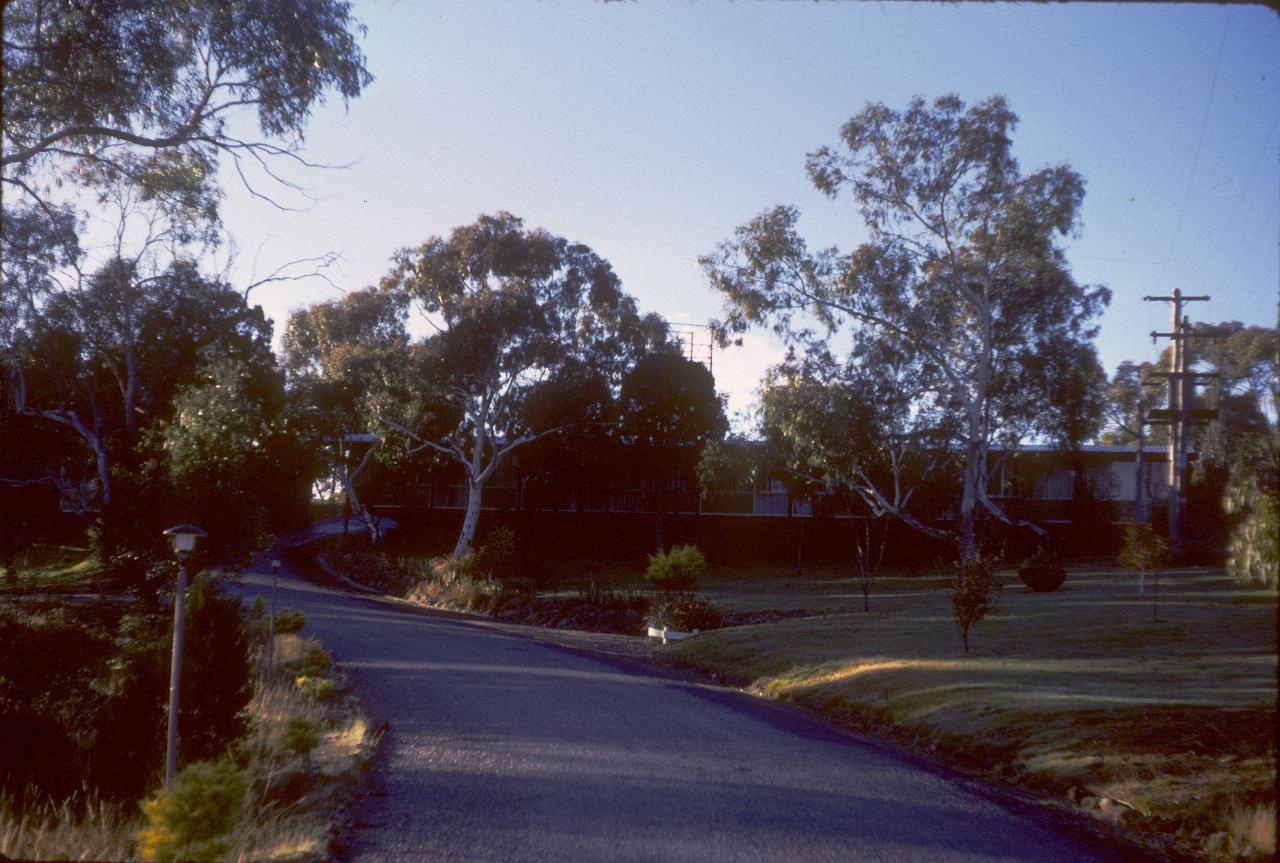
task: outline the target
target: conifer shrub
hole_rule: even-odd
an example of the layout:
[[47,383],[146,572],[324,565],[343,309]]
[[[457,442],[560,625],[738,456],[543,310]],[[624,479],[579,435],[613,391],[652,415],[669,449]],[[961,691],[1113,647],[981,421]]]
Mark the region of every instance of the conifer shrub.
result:
[[148,824],[137,835],[143,860],[165,863],[169,861],[219,861],[225,859],[228,849],[226,835],[235,827],[248,784],[248,777],[229,758],[213,762],[194,762],[176,774],[171,789],[160,792],[142,805]]
[[290,719],[284,728],[280,744],[289,751],[298,754],[303,758],[306,774],[309,778],[312,772],[311,753],[319,744],[323,738],[323,726],[313,718],[304,716],[297,716]]
[[1019,566],[1018,574],[1023,583],[1036,592],[1053,592],[1059,589],[1066,580],[1066,568],[1057,557],[1041,546]]
[[692,594],[696,589],[697,583],[706,572],[706,560],[696,546],[687,543],[649,556],[647,568],[644,577],[652,586],[665,593],[681,593]]

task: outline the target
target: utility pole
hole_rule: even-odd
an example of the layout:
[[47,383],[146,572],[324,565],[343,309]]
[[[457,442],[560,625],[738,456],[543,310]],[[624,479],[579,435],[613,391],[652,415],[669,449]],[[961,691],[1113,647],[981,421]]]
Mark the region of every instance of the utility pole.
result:
[[1186,539],[1187,495],[1189,480],[1188,440],[1192,423],[1216,417],[1216,410],[1194,408],[1196,381],[1217,375],[1188,372],[1186,342],[1190,339],[1204,336],[1190,332],[1189,318],[1183,312],[1184,304],[1195,301],[1209,301],[1208,295],[1188,296],[1176,288],[1171,296],[1145,296],[1143,301],[1162,301],[1171,303],[1172,331],[1167,333],[1151,331],[1153,344],[1160,338],[1171,339],[1171,358],[1169,371],[1151,373],[1157,377],[1166,377],[1168,387],[1167,408],[1147,411],[1147,424],[1169,424],[1168,449],[1168,537],[1172,547],[1182,546]]

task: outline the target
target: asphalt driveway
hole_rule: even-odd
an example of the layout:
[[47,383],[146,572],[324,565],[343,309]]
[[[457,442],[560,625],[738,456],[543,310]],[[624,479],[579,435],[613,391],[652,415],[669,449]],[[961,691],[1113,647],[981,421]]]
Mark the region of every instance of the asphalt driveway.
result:
[[[358,825],[346,839],[352,860],[585,861],[1024,861],[1034,863],[1132,860],[1131,856],[1062,829],[1044,814],[912,757],[841,732],[791,710],[729,690],[684,681],[625,660],[602,658],[521,636],[521,628],[476,621],[320,587],[281,572],[278,603],[307,613],[307,631],[319,637],[349,673],[374,720],[389,722],[374,792],[360,808]],[[244,578],[246,593],[266,592],[270,581],[261,565]]]

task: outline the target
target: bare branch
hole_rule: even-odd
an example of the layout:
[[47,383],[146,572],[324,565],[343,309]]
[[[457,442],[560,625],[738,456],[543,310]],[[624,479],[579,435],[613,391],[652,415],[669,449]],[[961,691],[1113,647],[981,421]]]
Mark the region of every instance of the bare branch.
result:
[[[333,266],[344,259],[337,252],[329,252],[322,255],[296,259],[279,266],[269,275],[251,282],[241,292],[247,302],[251,292],[255,289],[271,283],[303,281],[314,278],[320,278],[332,287],[340,290],[339,286],[322,270]],[[289,273],[288,269],[305,264],[314,265],[311,271],[303,273]]]

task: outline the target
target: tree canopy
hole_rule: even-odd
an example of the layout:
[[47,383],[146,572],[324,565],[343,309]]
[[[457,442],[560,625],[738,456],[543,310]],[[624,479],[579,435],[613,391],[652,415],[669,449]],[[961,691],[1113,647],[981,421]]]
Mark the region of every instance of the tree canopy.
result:
[[[225,153],[243,177],[245,160],[266,166],[274,156],[294,156],[304,121],[331,90],[353,99],[371,80],[354,35],[361,30],[343,0],[184,0],[168,3],[123,3],[112,0],[13,0],[4,4],[3,179],[8,186],[39,198],[64,181],[89,186],[125,181],[173,213],[184,212],[193,223],[208,223],[216,217],[218,158]],[[233,114],[252,109],[263,136],[284,142],[244,140],[230,126]]]
[[[0,302],[0,358],[5,368],[0,416],[0,487],[7,507],[32,490],[55,489],[61,508],[89,518],[103,556],[147,551],[155,542],[152,520],[177,508],[201,519],[223,559],[241,555],[262,527],[263,508],[283,506],[291,483],[279,471],[298,471],[302,458],[281,422],[282,382],[270,349],[270,324],[240,291],[201,273],[194,244],[219,240],[220,168],[233,168],[253,194],[267,198],[261,183],[294,185],[279,172],[280,160],[307,164],[301,155],[302,127],[313,109],[333,93],[350,100],[371,81],[355,39],[361,30],[345,0],[179,0],[170,4],[111,0],[12,0],[3,4],[3,268]],[[81,236],[94,200],[98,211],[119,213],[110,254],[88,254]]]
[[[397,414],[395,404],[379,411],[380,422],[409,441],[411,450],[432,450],[463,468],[467,483],[467,509],[455,554],[469,550],[476,531],[484,485],[514,451],[590,418],[597,409],[579,397],[602,389],[588,385],[596,377],[613,387],[637,357],[666,342],[666,325],[656,316],[642,317],[607,262],[589,248],[538,229],[527,230],[519,217],[500,211],[396,254],[393,268],[379,286],[407,314],[414,309],[427,319],[433,331],[411,349],[421,395],[411,410]],[[558,400],[565,409],[548,407]]]
[[[297,427],[314,451],[336,470],[351,512],[364,524],[375,544],[382,537],[379,523],[364,502],[361,486],[368,482],[369,469],[376,458],[391,459],[391,450],[383,445],[385,426],[377,420],[377,413],[394,405],[407,405],[414,401],[409,340],[402,318],[403,310],[389,293],[371,289],[348,293],[345,297],[296,311],[291,317],[284,335],[284,364],[289,376],[291,412]],[[374,435],[374,444],[357,450],[348,445],[352,435]],[[421,421],[423,411],[415,412]]]
[[663,523],[668,507],[668,490],[675,479],[693,476],[707,444],[721,439],[728,429],[723,406],[716,392],[712,373],[707,367],[673,351],[659,351],[641,358],[622,380],[618,401],[620,439],[625,446],[625,456],[632,478],[650,482],[656,486],[658,506],[655,541],[657,551],[664,551]]
[[[725,332],[767,324],[816,365],[824,354],[848,348],[847,368],[873,387],[883,357],[892,357],[907,385],[912,410],[935,416],[933,441],[945,434],[949,450],[958,452],[962,478],[953,537],[964,560],[978,555],[976,524],[981,516],[1011,520],[986,492],[992,446],[1008,448],[1031,436],[1062,437],[1066,416],[1044,408],[1066,404],[1051,390],[1081,357],[1091,355],[1095,318],[1109,300],[1109,290],[1076,284],[1057,239],[1076,232],[1085,181],[1065,164],[1021,173],[1010,140],[1018,119],[1000,96],[969,106],[953,95],[928,103],[918,97],[903,111],[870,103],[841,128],[841,147],[823,147],[808,156],[808,173],[815,186],[830,197],[852,196],[871,238],[851,252],[809,249],[801,236],[795,207],[775,206],[738,228],[735,237],[701,260],[709,281],[726,298]],[[900,518],[905,510],[895,505],[886,511]]]
[[[90,275],[82,290],[53,293],[39,307],[39,314],[24,316],[6,336],[4,395],[0,418],[6,440],[18,443],[0,456],[0,480],[9,490],[40,484],[57,489],[62,509],[92,518],[103,557],[151,546],[157,539],[142,531],[170,505],[196,490],[178,480],[192,476],[198,455],[209,458],[208,471],[271,451],[272,435],[263,426],[281,407],[284,391],[270,347],[270,326],[259,307],[250,307],[237,291],[200,275],[192,261],[176,261],[159,273],[141,272],[133,261],[115,258]],[[245,536],[243,531],[217,539],[228,553],[236,552]],[[262,488],[264,461],[259,457],[255,487]],[[198,491],[206,502],[218,497],[207,485]],[[227,419],[240,423],[240,434],[228,434]],[[245,525],[244,531],[257,531],[262,525]]]

